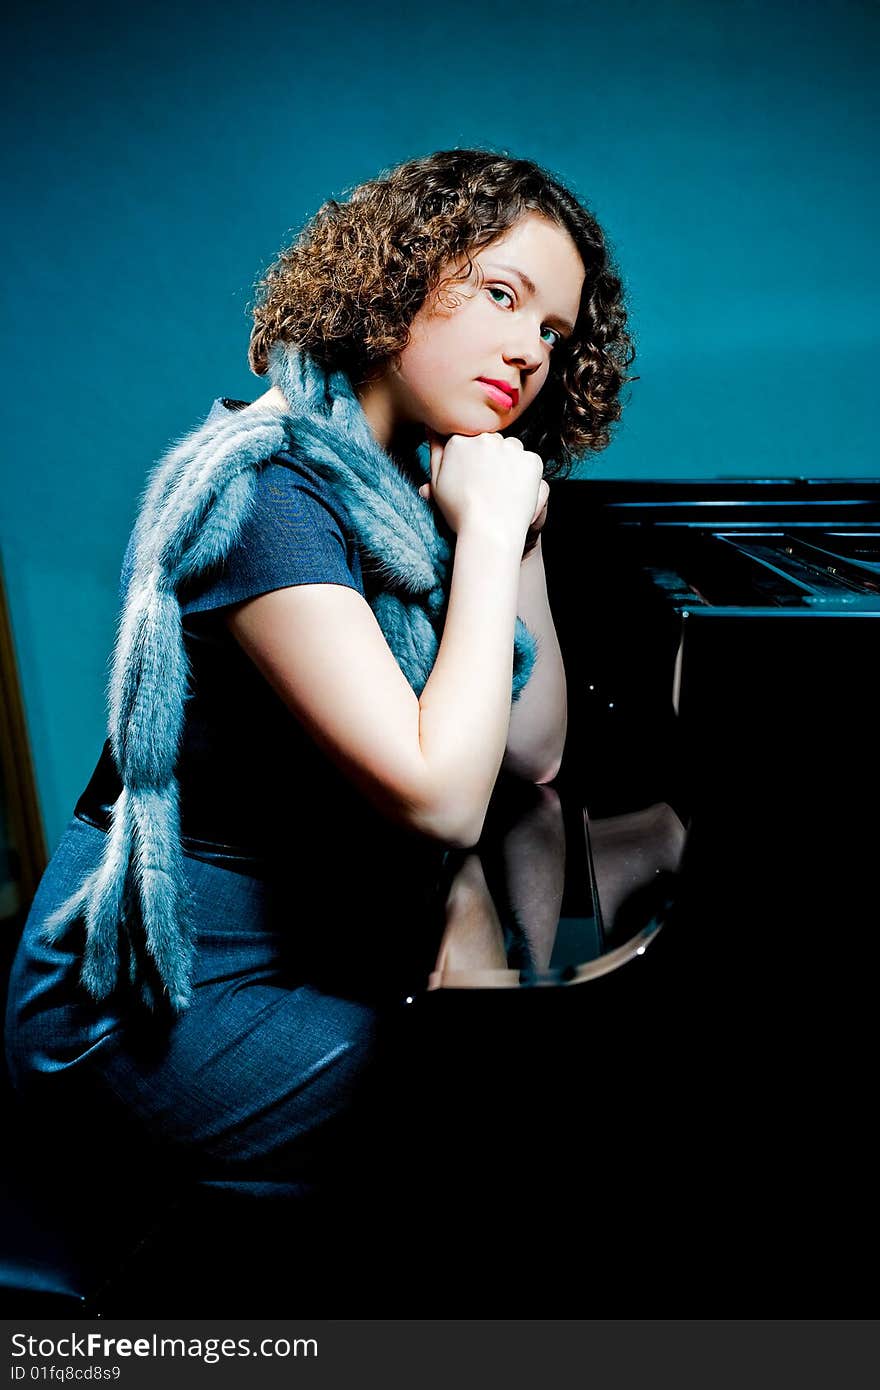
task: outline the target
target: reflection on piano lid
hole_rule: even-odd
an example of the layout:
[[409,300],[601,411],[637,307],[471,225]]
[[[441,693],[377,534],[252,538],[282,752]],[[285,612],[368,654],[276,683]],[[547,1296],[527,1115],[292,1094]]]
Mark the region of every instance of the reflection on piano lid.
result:
[[[669,927],[721,937],[726,929],[763,940],[766,971],[774,966],[772,946],[792,931],[805,949],[820,950],[874,910],[873,864],[880,838],[876,725],[880,639],[880,480],[797,481],[560,483],[545,552],[550,595],[569,678],[571,724],[565,762],[592,815],[627,812],[667,800],[688,829]],[[775,967],[791,970],[791,961],[781,949]]]
[[499,779],[479,846],[449,855],[444,891],[446,895],[445,926],[428,989],[512,988],[576,984],[604,975],[643,955],[661,924],[671,900],[671,884],[681,851],[684,830],[669,806],[653,807],[630,816],[590,823],[584,808],[551,786],[530,786],[505,776]]
[[458,858],[465,875],[453,896],[430,987],[514,987],[588,981],[637,959],[663,928],[678,935],[655,956],[654,974],[698,931],[700,959],[729,958],[731,932],[761,938],[765,973],[791,968],[773,951],[789,930],[818,951],[874,898],[870,872],[880,838],[877,797],[876,664],[880,624],[880,482],[794,479],[696,483],[564,481],[553,487],[544,551],[551,602],[569,683],[569,734],[563,766],[554,788],[498,793],[478,852]]

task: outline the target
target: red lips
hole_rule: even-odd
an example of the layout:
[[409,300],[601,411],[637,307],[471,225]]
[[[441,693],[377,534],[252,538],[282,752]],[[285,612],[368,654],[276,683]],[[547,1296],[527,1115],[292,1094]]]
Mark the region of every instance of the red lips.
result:
[[480,378],[480,380],[499,389],[509,395],[513,406],[517,405],[519,397],[519,393],[518,389],[512,386],[507,381],[488,378]]

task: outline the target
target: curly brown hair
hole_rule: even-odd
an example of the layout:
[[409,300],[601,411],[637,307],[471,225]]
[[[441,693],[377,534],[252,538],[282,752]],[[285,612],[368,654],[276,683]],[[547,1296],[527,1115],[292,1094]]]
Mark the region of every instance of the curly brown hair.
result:
[[[479,149],[453,149],[410,160],[352,189],[347,201],[328,200],[258,282],[249,353],[250,366],[259,376],[267,372],[269,350],[276,341],[294,342],[328,370],[343,369],[356,387],[382,374],[407,346],[411,322],[431,291],[464,281],[475,271],[470,257],[513,226],[527,212],[539,212],[569,232],[587,270],[573,336],[554,345],[549,376],[534,404],[507,430],[545,460],[545,477],[565,476],[578,456],[604,448],[621,413],[620,391],[636,352],[627,326],[621,281],[612,262],[603,232],[592,214],[569,190],[534,162]],[[443,265],[464,258],[467,266],[441,278]]]

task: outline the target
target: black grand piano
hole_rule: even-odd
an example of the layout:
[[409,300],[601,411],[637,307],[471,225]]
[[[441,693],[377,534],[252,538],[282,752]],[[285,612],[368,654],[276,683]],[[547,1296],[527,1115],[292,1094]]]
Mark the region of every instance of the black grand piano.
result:
[[[513,947],[507,970],[519,970],[519,985],[578,983],[597,974],[597,961],[650,927],[711,957],[728,929],[762,949],[764,978],[777,960],[790,978],[792,954],[818,959],[827,985],[828,955],[848,942],[858,950],[874,917],[872,877],[880,824],[874,727],[880,612],[880,483],[794,480],[701,483],[567,482],[557,485],[545,550],[548,584],[568,675],[570,722],[564,764],[552,789],[565,844],[560,920],[540,963]],[[478,853],[490,864],[498,828],[527,822],[534,799],[550,795],[501,778]],[[431,979],[434,988],[468,987],[443,960]],[[551,889],[532,897],[548,913]]]
[[[654,1291],[646,1306],[706,1312],[857,1311],[867,1296],[861,1253],[871,1212],[875,1021],[874,939],[880,923],[876,877],[880,854],[876,655],[880,646],[880,482],[793,479],[702,482],[566,482],[556,485],[544,549],[550,593],[569,681],[570,730],[562,770],[550,789],[499,783],[481,846],[465,860],[428,992],[416,1003],[429,1023],[420,1070],[431,1096],[425,1142],[474,1230],[495,1212],[495,1243],[511,1259],[527,1237],[559,1307],[620,1311],[620,1287]],[[500,1141],[509,1161],[480,1180],[461,1161],[463,1133],[478,1155]],[[463,1129],[436,1124],[436,1114],[459,1114],[462,1075],[476,1076]],[[570,1277],[570,1252],[576,1251],[583,1303]]]

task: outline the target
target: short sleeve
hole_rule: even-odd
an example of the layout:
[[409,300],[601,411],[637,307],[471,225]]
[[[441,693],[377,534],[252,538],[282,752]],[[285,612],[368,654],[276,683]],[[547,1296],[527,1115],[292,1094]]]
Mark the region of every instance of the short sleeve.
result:
[[276,589],[306,584],[338,584],[364,593],[360,563],[356,544],[347,532],[347,516],[329,484],[301,462],[282,454],[263,466],[256,477],[254,502],[238,540],[222,564],[189,584],[179,595],[183,616],[214,611]]

